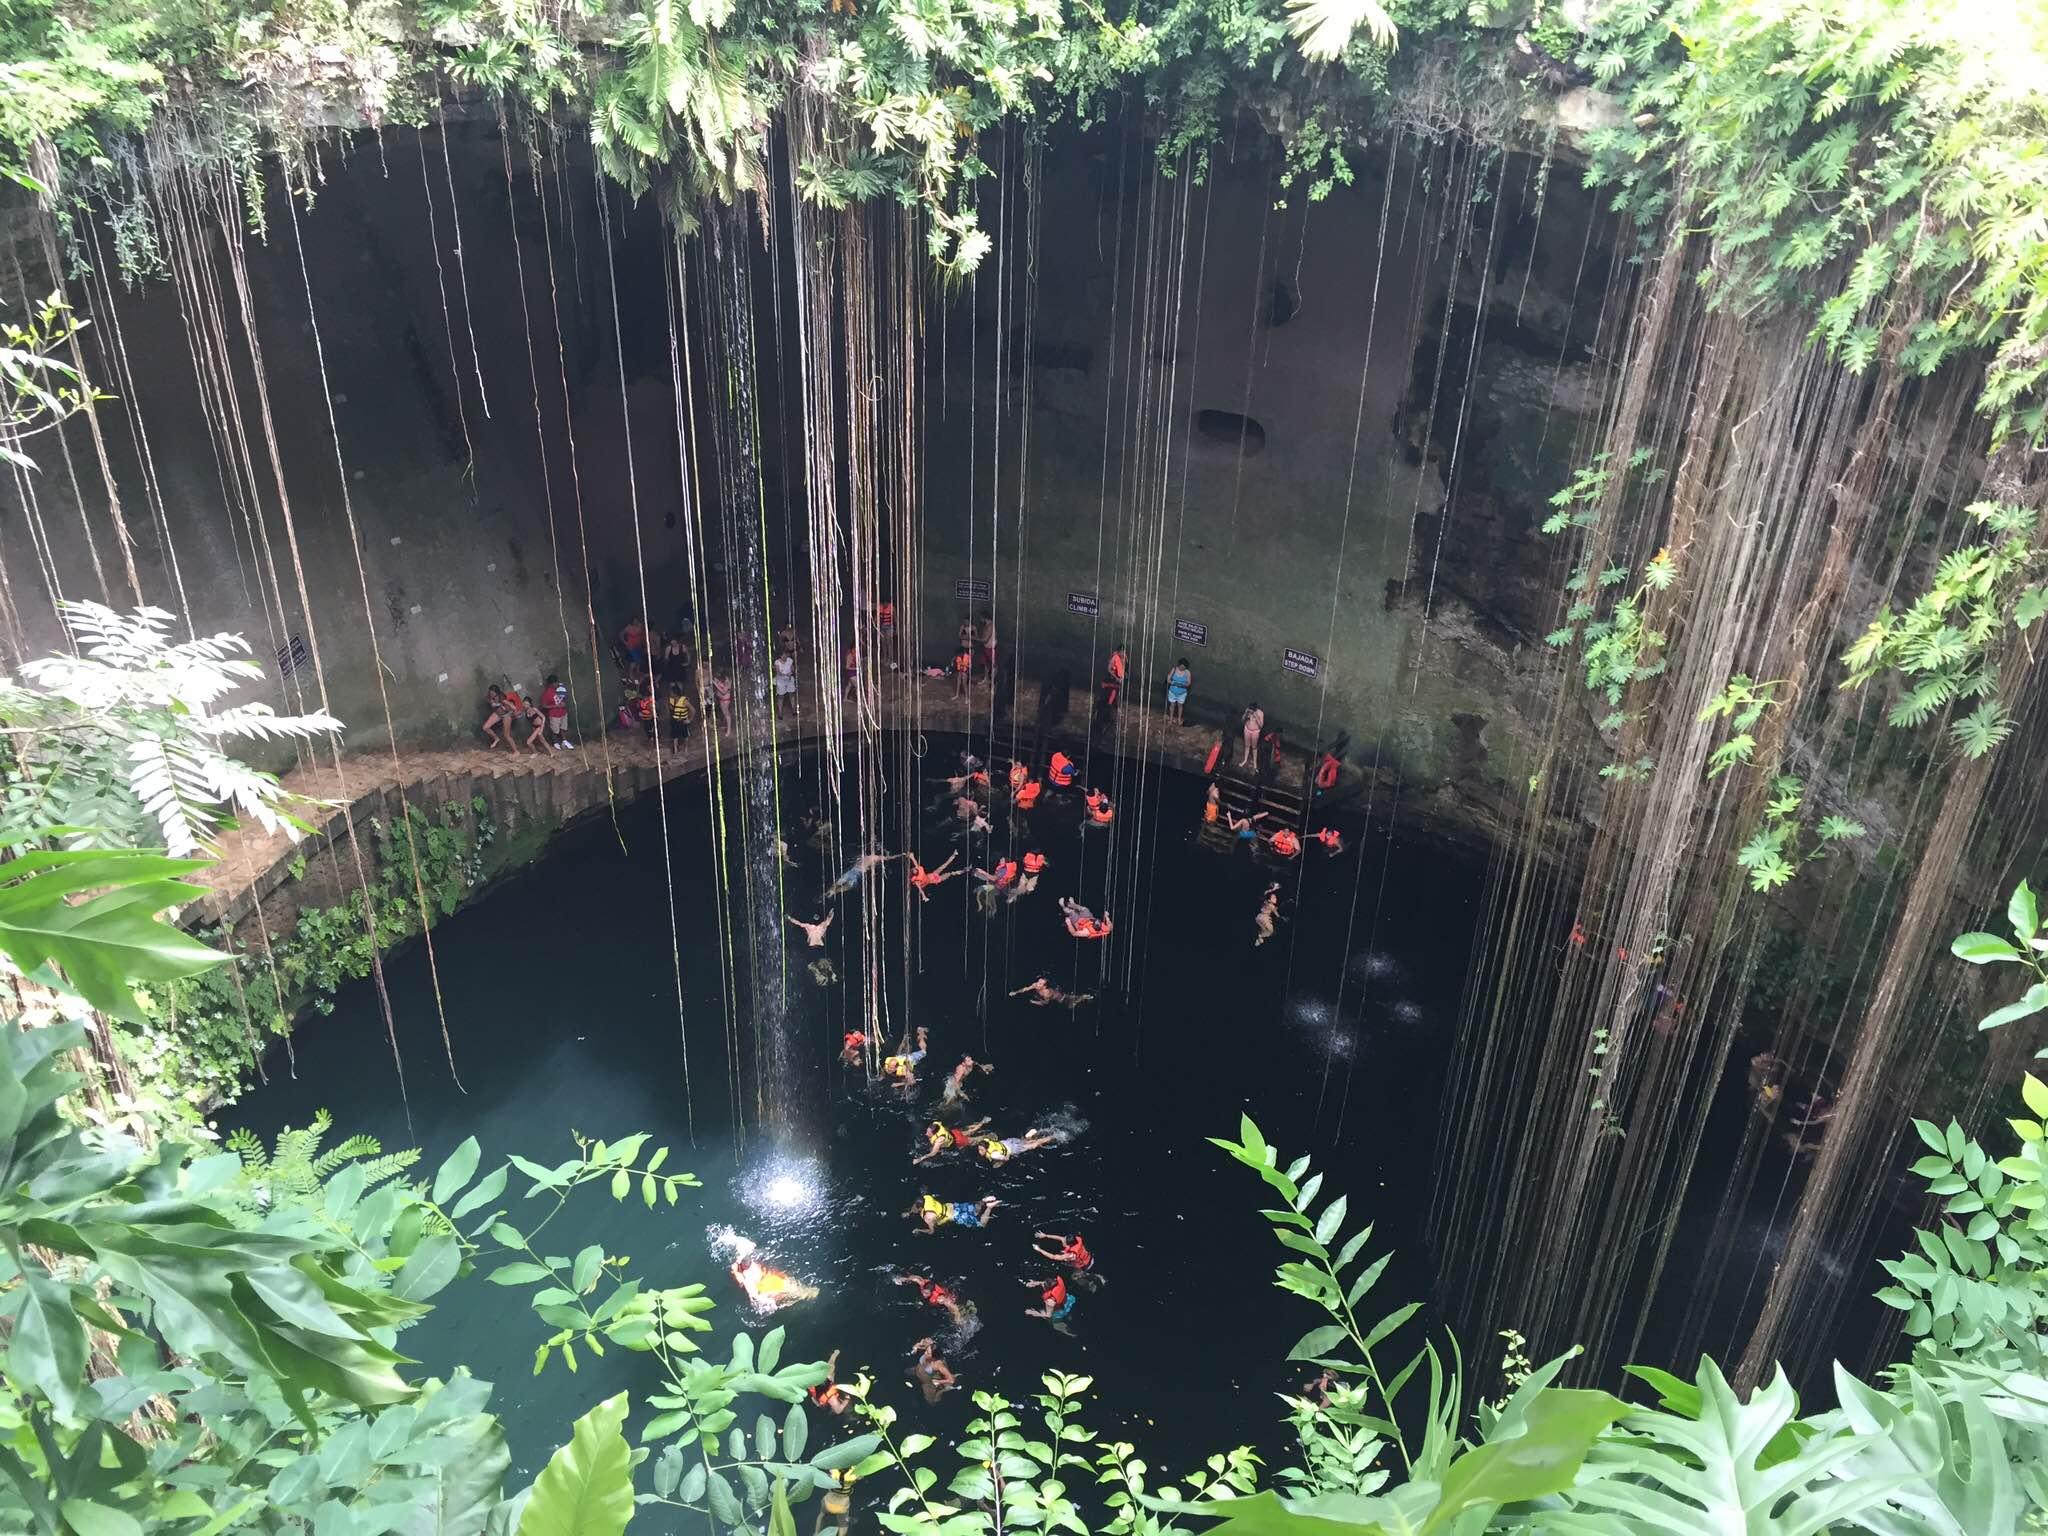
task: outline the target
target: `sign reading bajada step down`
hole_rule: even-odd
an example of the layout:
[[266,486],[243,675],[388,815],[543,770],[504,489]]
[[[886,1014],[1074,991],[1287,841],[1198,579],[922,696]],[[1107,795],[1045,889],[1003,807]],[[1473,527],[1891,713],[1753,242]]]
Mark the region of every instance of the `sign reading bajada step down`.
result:
[[1320,677],[1321,660],[1316,654],[1287,647],[1283,652],[1283,670],[1312,679]]

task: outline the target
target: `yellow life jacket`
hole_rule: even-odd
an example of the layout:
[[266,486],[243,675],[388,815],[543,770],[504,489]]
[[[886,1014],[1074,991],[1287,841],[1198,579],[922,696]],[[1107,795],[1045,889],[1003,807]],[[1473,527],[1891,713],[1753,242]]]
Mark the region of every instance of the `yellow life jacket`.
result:
[[922,1213],[942,1223],[950,1220],[950,1206],[927,1193],[921,1197],[920,1206]]
[[997,1138],[984,1138],[982,1145],[982,1153],[989,1161],[999,1163],[1007,1160],[1010,1156],[1010,1151],[1004,1142]]

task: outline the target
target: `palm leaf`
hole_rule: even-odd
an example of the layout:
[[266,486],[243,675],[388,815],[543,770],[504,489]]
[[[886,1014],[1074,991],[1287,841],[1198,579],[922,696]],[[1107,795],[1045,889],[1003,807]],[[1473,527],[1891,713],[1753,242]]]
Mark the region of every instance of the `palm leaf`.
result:
[[1301,53],[1311,61],[1326,62],[1340,58],[1355,32],[1362,26],[1376,45],[1391,51],[1399,37],[1394,21],[1378,0],[1289,0],[1288,30],[1298,40]]

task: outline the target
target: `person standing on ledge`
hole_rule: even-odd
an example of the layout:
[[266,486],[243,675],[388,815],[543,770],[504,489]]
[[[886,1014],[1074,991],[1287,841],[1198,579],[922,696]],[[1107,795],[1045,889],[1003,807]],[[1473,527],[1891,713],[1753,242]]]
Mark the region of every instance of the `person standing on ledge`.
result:
[[1236,764],[1238,768],[1250,768],[1254,766],[1265,723],[1265,713],[1254,700],[1246,709],[1241,718],[1243,750]]
[[1177,661],[1167,675],[1166,684],[1166,710],[1168,721],[1178,725],[1185,725],[1184,708],[1192,683],[1192,674],[1187,659],[1183,657]]

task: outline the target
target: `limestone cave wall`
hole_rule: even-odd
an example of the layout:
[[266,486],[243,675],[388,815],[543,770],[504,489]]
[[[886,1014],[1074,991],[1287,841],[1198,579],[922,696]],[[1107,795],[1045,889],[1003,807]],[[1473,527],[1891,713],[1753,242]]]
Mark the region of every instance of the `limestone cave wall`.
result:
[[[1298,743],[1348,728],[1357,759],[1475,816],[1509,803],[1552,706],[1544,648],[1563,574],[1537,528],[1597,413],[1606,376],[1598,342],[1616,238],[1570,169],[1449,144],[1369,153],[1325,201],[1282,191],[1279,162],[1241,149],[1187,196],[1175,323],[1138,333],[1138,284],[1161,281],[1151,159],[1104,133],[1056,141],[1039,163],[1033,324],[1014,300],[1028,252],[1014,236],[1008,300],[994,259],[971,285],[930,293],[926,331],[923,661],[943,661],[970,582],[989,581],[1003,636],[1030,677],[1068,666],[1082,680],[1118,642],[1164,666],[1185,653],[1196,671],[1194,719],[1223,721],[1256,698]],[[234,493],[190,358],[190,302],[165,281],[68,280],[96,362],[122,347],[136,387],[98,410],[145,597],[206,632],[238,630],[266,663],[281,708],[316,703],[315,652],[352,746],[399,739],[442,744],[467,734],[486,681],[565,675],[589,726],[611,682],[591,683],[590,642],[644,606],[658,628],[686,606],[679,440],[671,390],[665,243],[651,208],[601,207],[588,162],[569,145],[538,181],[485,120],[421,136],[402,130],[327,144],[313,200],[293,217],[279,177],[268,187],[266,236],[247,238],[248,269],[286,497],[273,484],[250,357],[238,348],[237,374],[256,500]],[[87,532],[114,603],[128,602],[93,443],[76,420],[33,477],[0,493],[0,544],[20,625],[6,649],[34,656],[59,643],[48,596],[100,597]],[[793,348],[785,345],[791,269],[757,253],[767,539],[780,619],[805,562]],[[1169,569],[1135,602],[1128,576],[1130,390],[1147,372],[1164,380]],[[1284,665],[1289,649],[1318,659],[1314,679]],[[1180,620],[1202,626],[1205,645],[1175,638]]]

